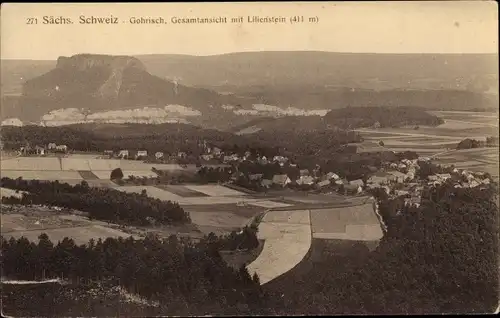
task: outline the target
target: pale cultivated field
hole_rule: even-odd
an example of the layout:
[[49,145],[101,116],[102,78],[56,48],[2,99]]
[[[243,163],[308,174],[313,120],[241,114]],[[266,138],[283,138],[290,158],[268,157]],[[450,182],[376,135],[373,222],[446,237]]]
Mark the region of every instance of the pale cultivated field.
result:
[[121,237],[126,238],[132,235],[118,230],[105,227],[98,225],[92,225],[86,226],[68,228],[46,229],[42,230],[18,231],[8,233],[8,235],[15,238],[26,237],[28,240],[36,242],[40,239],[37,238],[43,233],[46,233],[51,241],[54,242],[62,241],[66,237],[72,238],[76,244],[87,244],[91,238],[92,239],[96,240],[100,238],[104,240],[109,237],[115,237],[113,238]]
[[[307,254],[311,245],[311,229],[308,210],[299,210],[297,211],[277,211],[269,212],[263,219],[259,226],[258,238],[265,240],[263,249],[261,253],[247,268],[251,275],[256,272],[259,276],[262,285],[276,278],[289,271],[299,264]],[[273,222],[273,220],[283,220],[287,222]]]
[[91,171],[111,171],[117,168],[120,168],[121,166],[120,160],[114,159],[91,159],[93,160],[89,160],[89,166]]
[[5,188],[1,187],[3,188],[0,188],[0,199],[3,197],[10,197],[12,196],[17,198],[21,198],[22,196],[23,191],[16,192],[16,191],[11,189]]
[[120,160],[120,166],[123,170],[140,171],[147,170],[151,170],[153,167],[159,170],[186,170],[180,166],[181,165],[173,164],[157,164],[145,163],[140,161],[128,160]]
[[362,241],[377,241],[381,239],[383,235],[380,225],[376,224],[371,225],[347,225],[344,233],[314,233],[313,236],[316,239],[330,239],[328,240],[337,239],[341,240]]
[[383,234],[378,219],[375,214],[372,203],[369,203],[356,206],[311,210],[311,220],[313,235],[314,238],[332,239],[355,240],[363,241],[366,240],[378,240],[382,238]]
[[45,180],[50,181],[61,180],[84,180],[77,171],[63,171],[37,170],[31,171],[23,170],[25,171],[15,170],[3,170],[3,166],[0,174],[3,177],[7,177],[12,179],[16,179],[20,177],[26,180]]
[[107,171],[103,170],[96,170],[91,172],[99,178],[99,179],[106,180],[110,180],[111,170]]
[[249,203],[257,199],[249,199],[233,197],[199,197],[183,198],[181,197],[177,202],[182,205],[208,205],[231,204],[236,204],[239,202],[244,202]]
[[178,202],[183,199],[182,197],[161,189],[157,188],[153,186],[121,186],[114,189],[121,191],[131,193],[141,193],[144,188],[146,190],[147,196],[165,201],[173,201]]
[[293,205],[284,203],[278,202],[276,202],[268,200],[262,200],[264,201],[260,201],[250,202],[249,205],[261,207],[266,208],[272,208],[287,207],[291,206]]
[[89,163],[89,159],[69,158],[61,158],[62,170],[68,171],[66,170],[82,171],[86,171],[91,170]]
[[203,193],[208,195],[211,196],[217,197],[218,196],[241,196],[246,195],[245,193],[234,190],[223,186],[217,185],[186,185],[185,187],[191,190]]
[[16,158],[1,160],[0,165],[2,171],[7,170],[29,170],[31,171],[38,170],[61,171],[61,165],[59,159],[55,157],[48,158],[40,157],[18,157]]
[[[126,170],[122,170],[124,178],[125,179],[127,179],[132,176],[136,178],[140,178],[144,177],[149,178],[153,178],[157,177],[157,174],[151,171],[145,170],[136,171]],[[110,179],[111,174],[112,170],[93,170],[92,173],[96,175],[99,179],[108,180]]]
[[216,212],[190,212],[190,216],[193,222],[197,225],[201,227],[211,227],[220,228],[235,229],[239,228],[243,226],[247,223],[249,219],[239,215],[233,213],[227,212],[222,213]]
[[67,158],[84,159],[96,159],[100,156],[96,154],[71,154],[67,156],[69,157]]

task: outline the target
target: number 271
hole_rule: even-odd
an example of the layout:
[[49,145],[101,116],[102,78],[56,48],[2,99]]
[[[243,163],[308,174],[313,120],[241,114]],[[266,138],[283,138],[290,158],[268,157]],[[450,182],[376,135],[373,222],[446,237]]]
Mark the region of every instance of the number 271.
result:
[[37,18],[27,18],[26,24],[37,24]]

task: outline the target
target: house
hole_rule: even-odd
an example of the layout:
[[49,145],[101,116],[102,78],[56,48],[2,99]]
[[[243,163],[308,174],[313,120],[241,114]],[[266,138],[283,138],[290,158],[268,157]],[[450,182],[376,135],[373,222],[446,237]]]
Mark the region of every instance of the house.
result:
[[56,145],[56,150],[62,152],[67,152],[68,148],[66,145],[58,145],[57,147]]
[[120,150],[118,154],[118,157],[123,158],[125,158],[129,156],[129,151],[127,150]]
[[112,150],[104,150],[104,155],[111,156],[115,155],[114,154],[114,151]]
[[37,155],[44,155],[45,153],[45,149],[44,147],[36,146],[35,147],[35,151]]
[[135,157],[138,158],[143,157],[147,157],[148,154],[147,151],[143,150],[139,150],[138,152],[137,150],[137,153]]
[[179,159],[180,158],[186,158],[187,156],[186,152],[180,151],[179,151],[177,155]]
[[395,193],[397,196],[404,196],[409,195],[409,191],[403,190],[396,190]]
[[266,187],[264,188],[268,188],[272,186],[273,182],[272,180],[268,179],[263,179],[261,182],[261,186]]
[[213,147],[211,150],[211,151],[210,150],[210,148],[208,152],[210,153],[211,152],[214,155],[217,156],[221,155],[222,152],[220,148],[216,147]]
[[160,159],[164,157],[164,153],[162,152],[156,152],[155,154],[155,158],[158,159]]
[[343,180],[338,179],[334,181],[335,184],[339,186],[344,184]]
[[437,177],[442,180],[446,180],[451,178],[451,175],[448,173],[444,174],[436,174]]
[[417,196],[412,196],[412,197],[405,199],[405,205],[410,206],[414,206],[418,208],[420,206],[421,202],[421,197]]
[[261,180],[263,178],[263,174],[250,174],[249,176],[249,180],[254,181]]
[[389,167],[393,169],[395,169],[399,166],[395,163],[391,163]]
[[389,181],[388,174],[384,172],[381,171],[371,176],[367,181],[367,183],[383,185],[381,184],[387,184]]
[[265,165],[269,163],[269,162],[266,156],[261,156],[263,157],[258,158],[258,162],[263,165]]
[[398,183],[403,183],[406,177],[406,175],[405,174],[398,171],[390,171],[389,173],[388,171],[389,177],[389,179]]
[[310,185],[314,184],[314,178],[310,176],[300,176],[298,180],[296,180],[296,183],[299,185]]
[[481,181],[483,182],[481,183],[486,184],[490,184],[490,180],[491,179],[487,178]]
[[285,163],[288,159],[282,156],[274,156],[273,161],[276,162]]
[[341,178],[335,173],[331,172],[330,172],[326,174],[326,179],[330,180],[332,179],[337,180]]
[[214,158],[213,157],[211,154],[204,154],[200,156],[202,157],[201,158],[206,161],[209,161]]
[[223,157],[223,162],[226,163],[232,161],[232,156],[226,155]]
[[301,177],[302,176],[308,176],[310,172],[309,171],[308,169],[302,169],[299,171]]
[[405,164],[401,163],[398,165],[398,169],[402,170],[407,168],[407,166]]
[[318,183],[317,183],[316,187],[317,185],[317,188],[323,188],[328,186],[332,183],[331,182],[330,180],[324,180],[322,181]]
[[363,180],[359,179],[355,179],[357,180],[353,180],[348,183],[351,185],[359,186],[363,187],[364,185],[364,184]]
[[272,180],[273,184],[279,185],[283,187],[284,187],[291,182],[290,178],[285,174],[281,174],[283,175],[274,175]]
[[349,194],[358,194],[362,192],[362,187],[358,185],[348,183],[350,184],[344,184],[344,188],[346,193]]
[[414,179],[415,177],[415,173],[411,172],[408,172],[405,177],[405,180],[409,181]]
[[57,146],[56,143],[49,143],[47,147],[48,150],[55,150]]
[[475,181],[477,180],[471,180],[473,181],[469,182],[469,187],[473,188],[478,186],[480,185],[479,182]]

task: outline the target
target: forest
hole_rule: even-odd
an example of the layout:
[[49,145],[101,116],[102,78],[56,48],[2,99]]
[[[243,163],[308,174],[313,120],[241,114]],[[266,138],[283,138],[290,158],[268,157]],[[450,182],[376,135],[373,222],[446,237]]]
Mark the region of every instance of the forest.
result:
[[331,125],[346,129],[362,127],[373,127],[377,128],[394,127],[406,126],[411,125],[416,126],[420,125],[431,126],[436,126],[444,123],[444,120],[428,113],[423,108],[415,107],[347,107],[345,108],[333,110],[326,114],[325,121]]
[[296,314],[381,314],[492,313],[498,304],[498,263],[497,254],[499,242],[498,215],[498,185],[493,183],[483,188],[456,189],[451,182],[440,186],[424,188],[421,207],[408,207],[382,196],[378,197],[381,211],[388,226],[388,230],[376,249],[370,252],[364,245],[355,243],[348,254],[337,254],[334,249],[320,260],[304,260],[300,266],[307,263],[311,266],[305,270],[295,269],[263,286],[257,286],[258,277],[252,277],[243,269],[236,271],[229,269],[216,253],[223,246],[213,234],[196,243],[180,240],[173,236],[163,242],[152,236],[142,241],[115,239],[93,242],[86,247],[77,245],[67,238],[54,246],[43,236],[38,244],[22,239],[4,239],[2,252],[4,276],[29,279],[64,275],[68,279],[89,278],[96,280],[114,278],[129,290],[160,301],[164,315],[243,314],[291,315]]
[[17,150],[28,143],[32,146],[38,145],[42,146],[52,142],[68,145],[69,150],[101,152],[108,150],[118,151],[122,149],[137,150],[147,150],[151,155],[157,152],[163,152],[167,155],[177,156],[178,151],[184,152],[196,162],[204,150],[204,144],[215,146],[231,153],[242,155],[247,151],[270,157],[281,154],[316,155],[321,151],[331,154],[339,150],[340,146],[361,141],[361,137],[355,132],[331,129],[326,131],[316,130],[305,132],[294,132],[293,127],[288,131],[282,131],[260,132],[253,134],[242,136],[220,131],[205,129],[185,124],[172,124],[152,125],[130,124],[108,126],[104,125],[81,124],[68,126],[56,127],[27,126],[19,127],[10,126],[2,128],[2,140],[5,149],[13,149]]
[[494,136],[486,137],[486,141],[484,141],[473,139],[467,138],[463,140],[458,144],[456,149],[469,149],[473,148],[492,147],[498,147],[499,145],[499,138]]
[[39,204],[56,206],[88,212],[89,218],[94,219],[129,225],[148,225],[152,223],[161,224],[174,224],[191,223],[189,213],[183,210],[178,203],[151,198],[144,192],[140,194],[123,192],[105,188],[89,187],[88,183],[84,181],[74,186],[56,181],[46,182],[35,180],[12,179],[4,177],[1,181],[0,186],[15,190],[26,191],[21,198],[7,197],[2,197],[2,203],[10,204],[35,205]]
[[[398,202],[380,202],[380,208],[390,226],[375,251],[370,252],[361,244],[346,257],[334,252],[312,265],[312,269],[305,274],[299,272],[293,273],[265,286],[265,291],[276,296],[270,298],[278,313],[337,314],[375,314],[492,313],[498,305],[498,247],[499,241],[497,184],[482,190],[478,188],[457,189],[450,183],[437,187],[431,187],[424,191],[421,207],[406,207]],[[279,298],[283,292],[287,297]]]
[[[23,238],[8,240],[2,237],[2,277],[30,280],[56,277],[65,279],[70,282],[70,286],[90,287],[93,282],[112,282],[121,286],[130,292],[162,303],[163,314],[176,315],[237,314],[250,314],[262,308],[261,301],[262,295],[256,274],[252,278],[244,266],[238,270],[231,269],[218,254],[220,241],[213,237],[209,237],[197,243],[185,239],[179,240],[174,234],[163,241],[154,236],[148,236],[143,240],[108,238],[104,240],[91,241],[86,245],[77,246],[72,239],[66,238],[55,245],[46,234],[41,234],[38,244]],[[58,311],[57,315],[64,314]]]

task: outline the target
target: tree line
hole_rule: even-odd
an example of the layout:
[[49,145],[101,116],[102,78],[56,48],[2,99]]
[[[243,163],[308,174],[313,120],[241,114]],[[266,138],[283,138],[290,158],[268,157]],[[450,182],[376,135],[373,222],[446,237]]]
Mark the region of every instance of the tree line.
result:
[[2,236],[2,275],[6,278],[32,280],[54,278],[63,278],[73,285],[85,286],[95,282],[112,280],[130,292],[163,304],[163,314],[176,315],[239,314],[257,312],[261,308],[262,295],[257,274],[252,277],[244,267],[237,270],[233,269],[227,265],[218,253],[219,242],[211,237],[196,243],[186,239],[179,240],[174,234],[167,239],[161,240],[154,236],[149,236],[142,240],[115,238],[92,240],[86,245],[77,246],[72,239],[66,238],[54,245],[46,234],[41,234],[37,244],[24,238],[6,240]]
[[56,181],[47,182],[36,180],[11,179],[3,177],[1,181],[1,187],[25,192],[21,198],[11,197],[3,197],[1,202],[9,204],[36,205],[48,205],[68,208],[88,212],[89,218],[129,225],[148,225],[153,222],[159,224],[179,224],[191,222],[189,213],[183,210],[177,202],[165,201],[148,197],[146,193],[129,193],[106,188],[89,187],[88,183],[84,181],[74,186]]
[[499,291],[498,280],[498,249],[499,239],[497,194],[499,189],[495,183],[484,189],[475,188],[455,189],[452,182],[424,190],[421,207],[405,206],[397,199],[379,198],[380,209],[389,229],[374,251],[370,252],[364,244],[353,247],[345,254],[339,252],[337,244],[318,261],[313,261],[309,270],[292,272],[263,287],[271,295],[269,301],[279,314],[380,314],[491,313],[497,308]]

